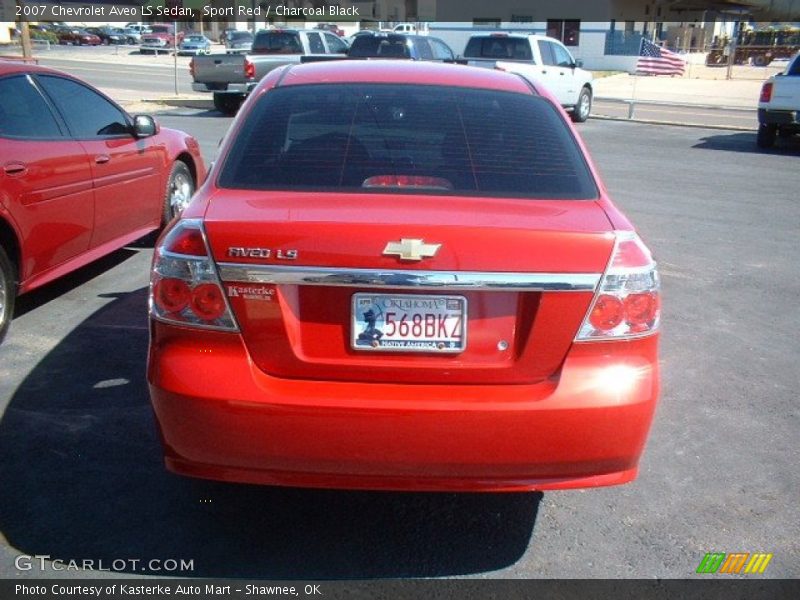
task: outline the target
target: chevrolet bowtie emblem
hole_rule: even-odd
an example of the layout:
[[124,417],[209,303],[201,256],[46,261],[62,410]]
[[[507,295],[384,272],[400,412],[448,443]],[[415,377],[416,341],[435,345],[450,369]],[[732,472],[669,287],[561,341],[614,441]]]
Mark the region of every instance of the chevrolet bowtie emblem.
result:
[[383,255],[396,255],[402,260],[407,260],[418,261],[424,258],[435,256],[442,244],[427,244],[421,239],[411,239],[403,238],[398,242],[388,242],[383,252]]

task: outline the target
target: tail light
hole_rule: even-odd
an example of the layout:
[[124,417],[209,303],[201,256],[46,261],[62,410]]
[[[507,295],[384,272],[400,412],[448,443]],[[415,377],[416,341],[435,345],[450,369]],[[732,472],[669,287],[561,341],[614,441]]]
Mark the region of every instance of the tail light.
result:
[[255,78],[255,64],[245,58],[244,69],[244,75],[246,79],[251,79]]
[[773,89],[773,82],[765,82],[762,87],[759,102],[766,103],[770,103]]
[[189,68],[190,74],[193,79],[195,78],[195,63],[194,59],[191,59],[189,64]]
[[378,175],[367,178],[363,183],[361,187],[370,188],[415,188],[432,189],[453,190],[453,184],[446,179],[428,176],[406,175]]
[[576,341],[599,340],[639,337],[652,334],[657,331],[660,319],[660,284],[656,265],[649,250],[634,232],[617,232],[613,254],[592,304],[576,337]]
[[210,256],[201,221],[196,219],[177,220],[174,226],[162,237],[155,252],[151,274],[150,301],[150,316],[160,321],[192,327],[208,328],[227,331],[239,331],[229,306],[215,266]]

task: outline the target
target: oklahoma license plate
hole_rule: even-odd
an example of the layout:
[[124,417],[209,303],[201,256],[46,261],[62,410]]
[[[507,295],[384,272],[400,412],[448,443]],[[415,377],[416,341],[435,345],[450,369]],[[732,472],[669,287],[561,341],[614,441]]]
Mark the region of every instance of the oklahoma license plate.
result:
[[465,297],[455,296],[374,294],[358,293],[353,295],[351,321],[351,345],[354,349],[372,351],[432,352],[441,353],[461,353],[466,347],[467,319],[467,302]]

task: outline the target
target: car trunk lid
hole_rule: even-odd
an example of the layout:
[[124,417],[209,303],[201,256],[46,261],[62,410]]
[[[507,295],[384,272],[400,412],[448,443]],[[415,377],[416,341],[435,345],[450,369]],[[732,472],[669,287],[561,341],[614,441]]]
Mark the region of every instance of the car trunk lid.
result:
[[[212,254],[219,267],[227,295],[254,363],[265,372],[278,377],[334,380],[421,383],[530,383],[550,377],[558,370],[589,307],[597,283],[614,247],[610,224],[602,208],[595,201],[538,201],[350,193],[256,192],[225,190],[225,197],[211,201],[204,221]],[[359,345],[360,336],[378,331],[386,341],[403,313],[387,309],[370,324],[365,309],[385,301],[390,306],[417,304],[423,308],[409,309],[407,330],[413,340],[418,332],[427,340],[444,333],[448,340],[427,345]],[[427,308],[434,302],[452,308],[447,332],[442,329],[442,311]],[[403,260],[402,252],[427,254],[437,244],[436,254],[417,260]],[[412,332],[416,313],[421,315],[418,331]]]

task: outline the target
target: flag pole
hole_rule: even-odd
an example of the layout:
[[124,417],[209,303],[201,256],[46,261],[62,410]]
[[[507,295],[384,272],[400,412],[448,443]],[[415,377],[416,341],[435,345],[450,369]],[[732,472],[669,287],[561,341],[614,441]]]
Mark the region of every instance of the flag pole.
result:
[[[643,49],[645,42],[645,37],[643,34],[640,44],[639,54],[637,58],[637,63],[634,70],[634,77],[632,91],[632,100],[635,100],[635,93],[639,75],[638,74],[638,67],[639,59],[643,54]],[[633,107],[631,106],[630,117],[632,118]]]

